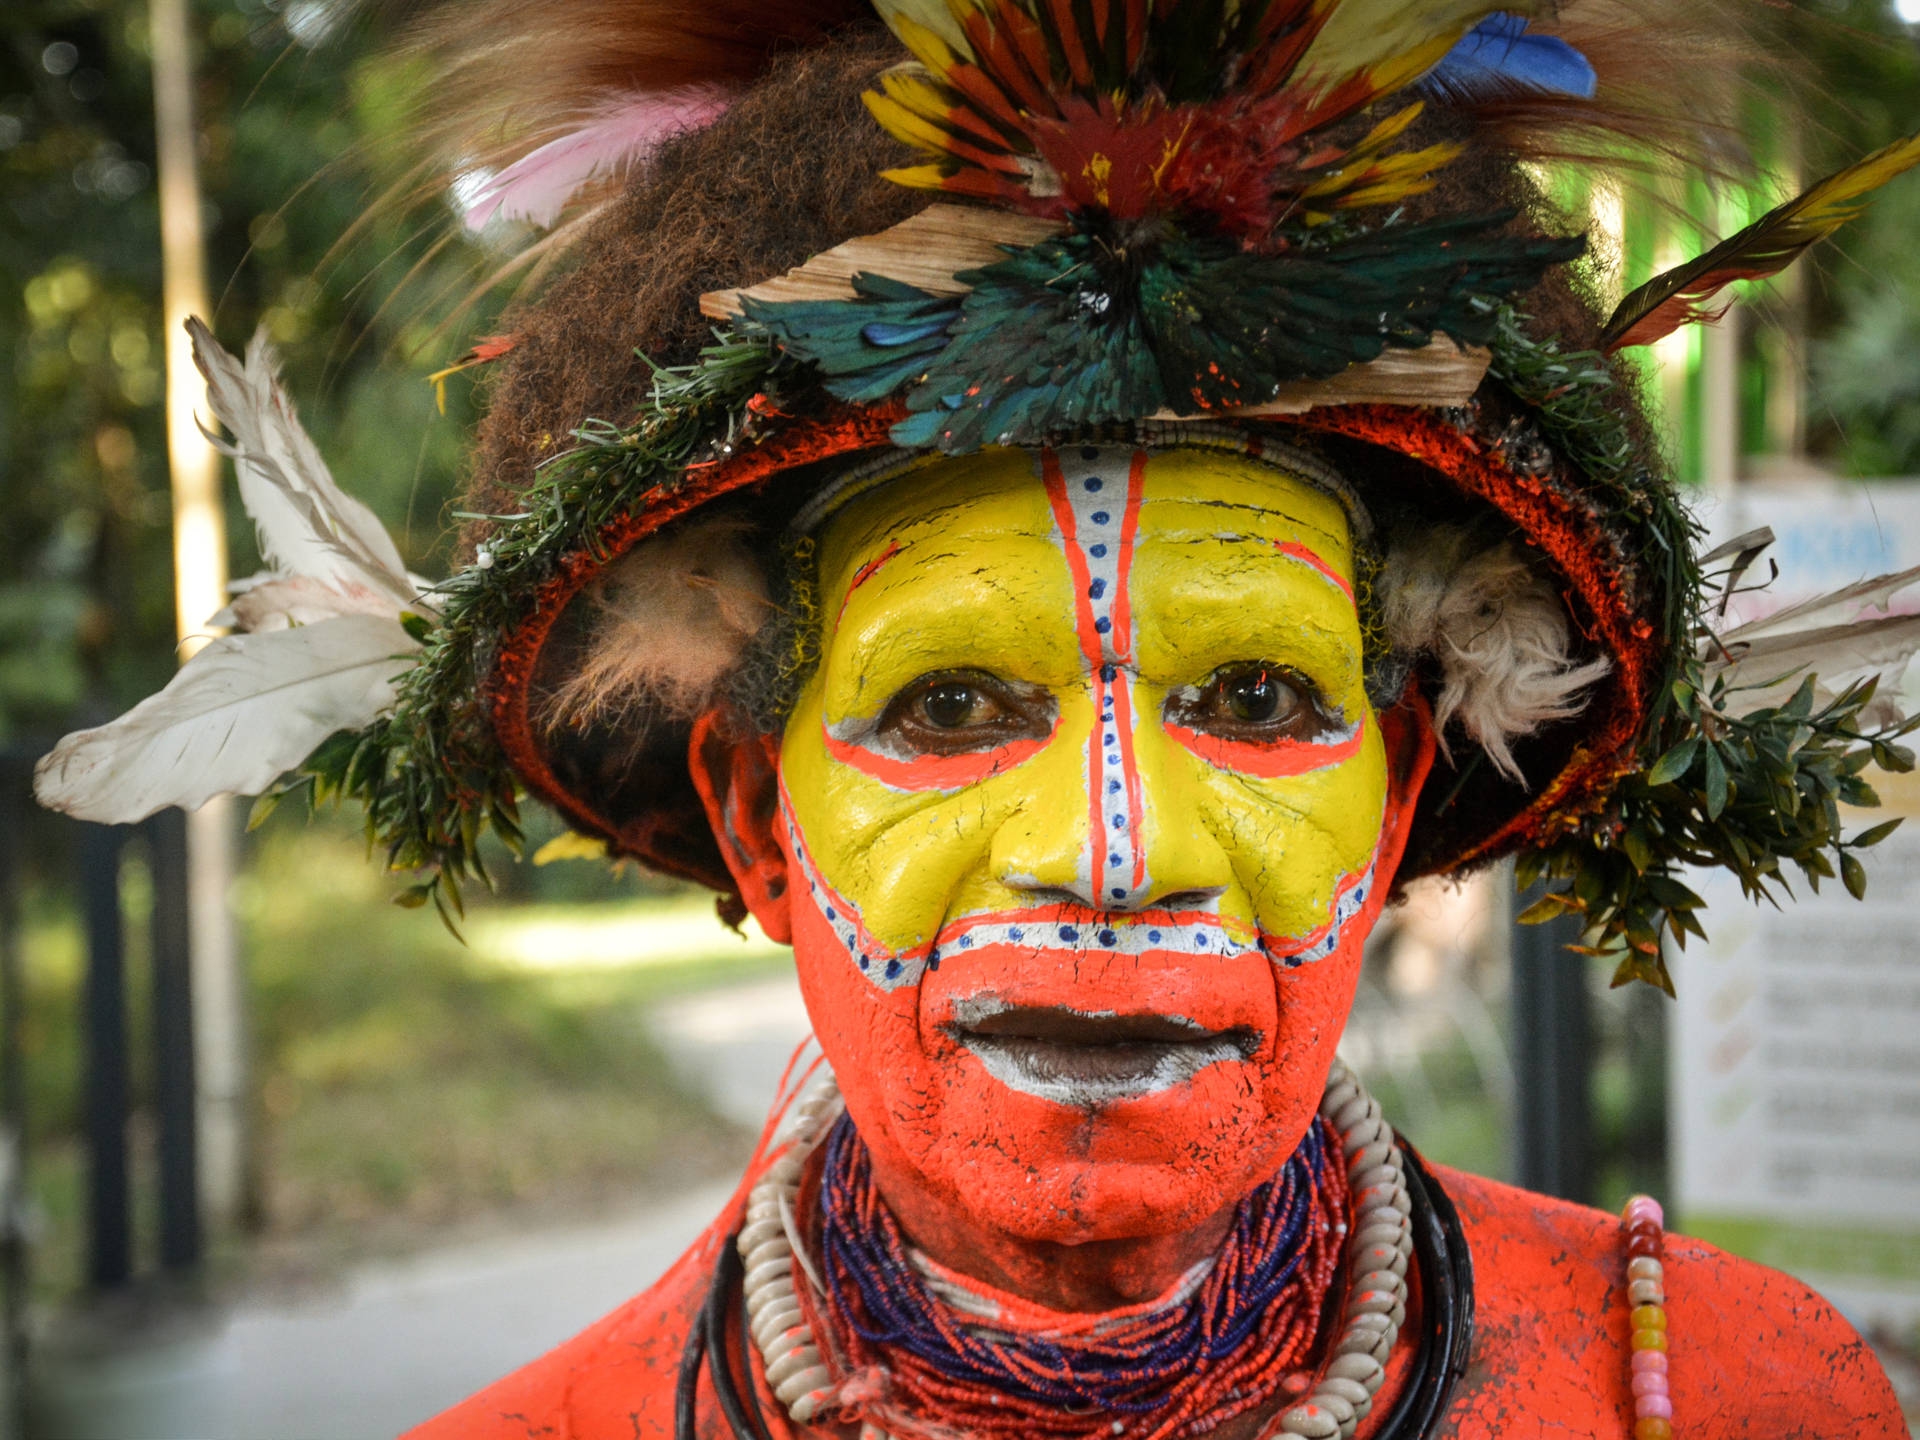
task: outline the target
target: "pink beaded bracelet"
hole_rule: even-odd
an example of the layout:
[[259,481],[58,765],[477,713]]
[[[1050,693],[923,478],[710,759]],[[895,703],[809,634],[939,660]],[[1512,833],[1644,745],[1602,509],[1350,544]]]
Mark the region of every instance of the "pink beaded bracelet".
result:
[[1663,1211],[1651,1196],[1635,1195],[1624,1206],[1623,1217],[1627,1232],[1627,1281],[1631,1334],[1630,1384],[1634,1410],[1633,1440],[1673,1440],[1673,1412],[1668,1385],[1668,1326],[1662,1255]]

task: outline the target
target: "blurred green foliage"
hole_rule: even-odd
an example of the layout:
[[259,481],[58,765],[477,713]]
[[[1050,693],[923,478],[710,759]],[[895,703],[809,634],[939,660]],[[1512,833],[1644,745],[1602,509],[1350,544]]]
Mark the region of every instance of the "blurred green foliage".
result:
[[[1909,174],[1892,182],[1861,217],[1808,257],[1809,303],[1803,320],[1808,332],[1808,447],[1843,473],[1867,477],[1920,476],[1920,246],[1920,176]],[[1920,28],[1903,23],[1888,0],[1810,0],[1803,8],[1811,22],[1796,27],[1793,42],[1808,74],[1798,108],[1808,119],[1798,137],[1802,173],[1808,181],[1836,170],[1901,135],[1920,132]]]
[[[172,621],[159,247],[147,5],[136,0],[7,0],[0,49],[0,352],[12,359],[0,382],[0,488],[10,537],[0,560],[0,739],[57,734],[81,707],[115,710],[162,684],[171,668]],[[374,203],[406,180],[410,159],[397,139],[414,86],[404,66],[372,57],[383,28],[338,6],[246,0],[195,0],[200,156],[215,332],[233,349],[263,325],[283,353],[290,390],[337,476],[390,523],[415,569],[432,571],[445,544],[444,513],[470,417],[464,384],[449,386],[449,417],[438,417],[425,377],[485,328],[487,305],[441,329],[486,257],[462,241],[443,246],[452,213],[444,203],[383,207]],[[236,575],[253,567],[251,531],[236,506],[230,514]]]

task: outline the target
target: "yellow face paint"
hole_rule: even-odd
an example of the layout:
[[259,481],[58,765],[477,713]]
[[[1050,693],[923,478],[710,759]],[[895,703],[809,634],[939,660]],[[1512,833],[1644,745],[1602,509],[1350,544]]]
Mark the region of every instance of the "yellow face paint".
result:
[[[1389,795],[1385,743],[1365,693],[1347,514],[1325,490],[1252,458],[1220,450],[995,451],[939,463],[866,492],[834,517],[819,539],[822,660],[791,715],[780,746],[781,806],[798,969],[816,1031],[882,1177],[908,1175],[1011,1232],[1068,1242],[1193,1225],[1270,1173],[1295,1148],[1314,1110],[1388,874],[1374,875]],[[1102,1067],[1098,1044],[1033,1038],[1033,1025],[1116,1026],[1132,1063]]]
[[[1217,451],[1106,452],[1044,464],[1024,451],[996,451],[941,465],[936,498],[915,480],[880,489],[835,519],[819,547],[824,661],[794,710],[781,752],[787,799],[813,871],[859,918],[869,971],[882,984],[916,974],[943,928],[970,916],[1010,915],[1040,892],[1072,895],[1091,910],[1139,914],[1168,894],[1209,892],[1221,944],[1263,944],[1272,959],[1297,962],[1332,932],[1337,902],[1363,884],[1380,828],[1387,774],[1365,695],[1347,518],[1333,497],[1249,458]],[[943,676],[996,678],[1033,697],[1052,722],[952,756],[918,752],[889,714],[915,686]],[[1311,735],[1235,738],[1184,721],[1234,666],[1267,667],[1316,711]]]

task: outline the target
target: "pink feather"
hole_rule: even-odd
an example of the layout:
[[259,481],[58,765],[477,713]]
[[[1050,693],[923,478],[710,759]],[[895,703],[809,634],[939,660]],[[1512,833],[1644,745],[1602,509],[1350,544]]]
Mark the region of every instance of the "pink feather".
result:
[[730,97],[719,86],[699,85],[637,95],[608,107],[581,128],[538,147],[489,179],[476,193],[464,216],[468,229],[477,233],[497,217],[550,227],[574,195],[590,182],[613,175],[641,160],[669,136],[710,125],[726,109]]

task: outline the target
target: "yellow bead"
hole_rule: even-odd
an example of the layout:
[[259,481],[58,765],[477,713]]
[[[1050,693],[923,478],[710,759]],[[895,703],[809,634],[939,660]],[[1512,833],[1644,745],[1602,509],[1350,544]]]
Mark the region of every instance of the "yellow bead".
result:
[[1632,1327],[1637,1330],[1654,1330],[1663,1331],[1668,1328],[1668,1321],[1662,1306],[1648,1304],[1636,1307],[1631,1311],[1630,1318]]
[[1662,1330],[1641,1328],[1634,1331],[1631,1341],[1631,1347],[1635,1350],[1656,1350],[1664,1352],[1669,1348],[1666,1333]]
[[1635,1421],[1633,1434],[1635,1440],[1672,1440],[1673,1432],[1671,1423],[1665,1419],[1653,1418],[1646,1418]]

